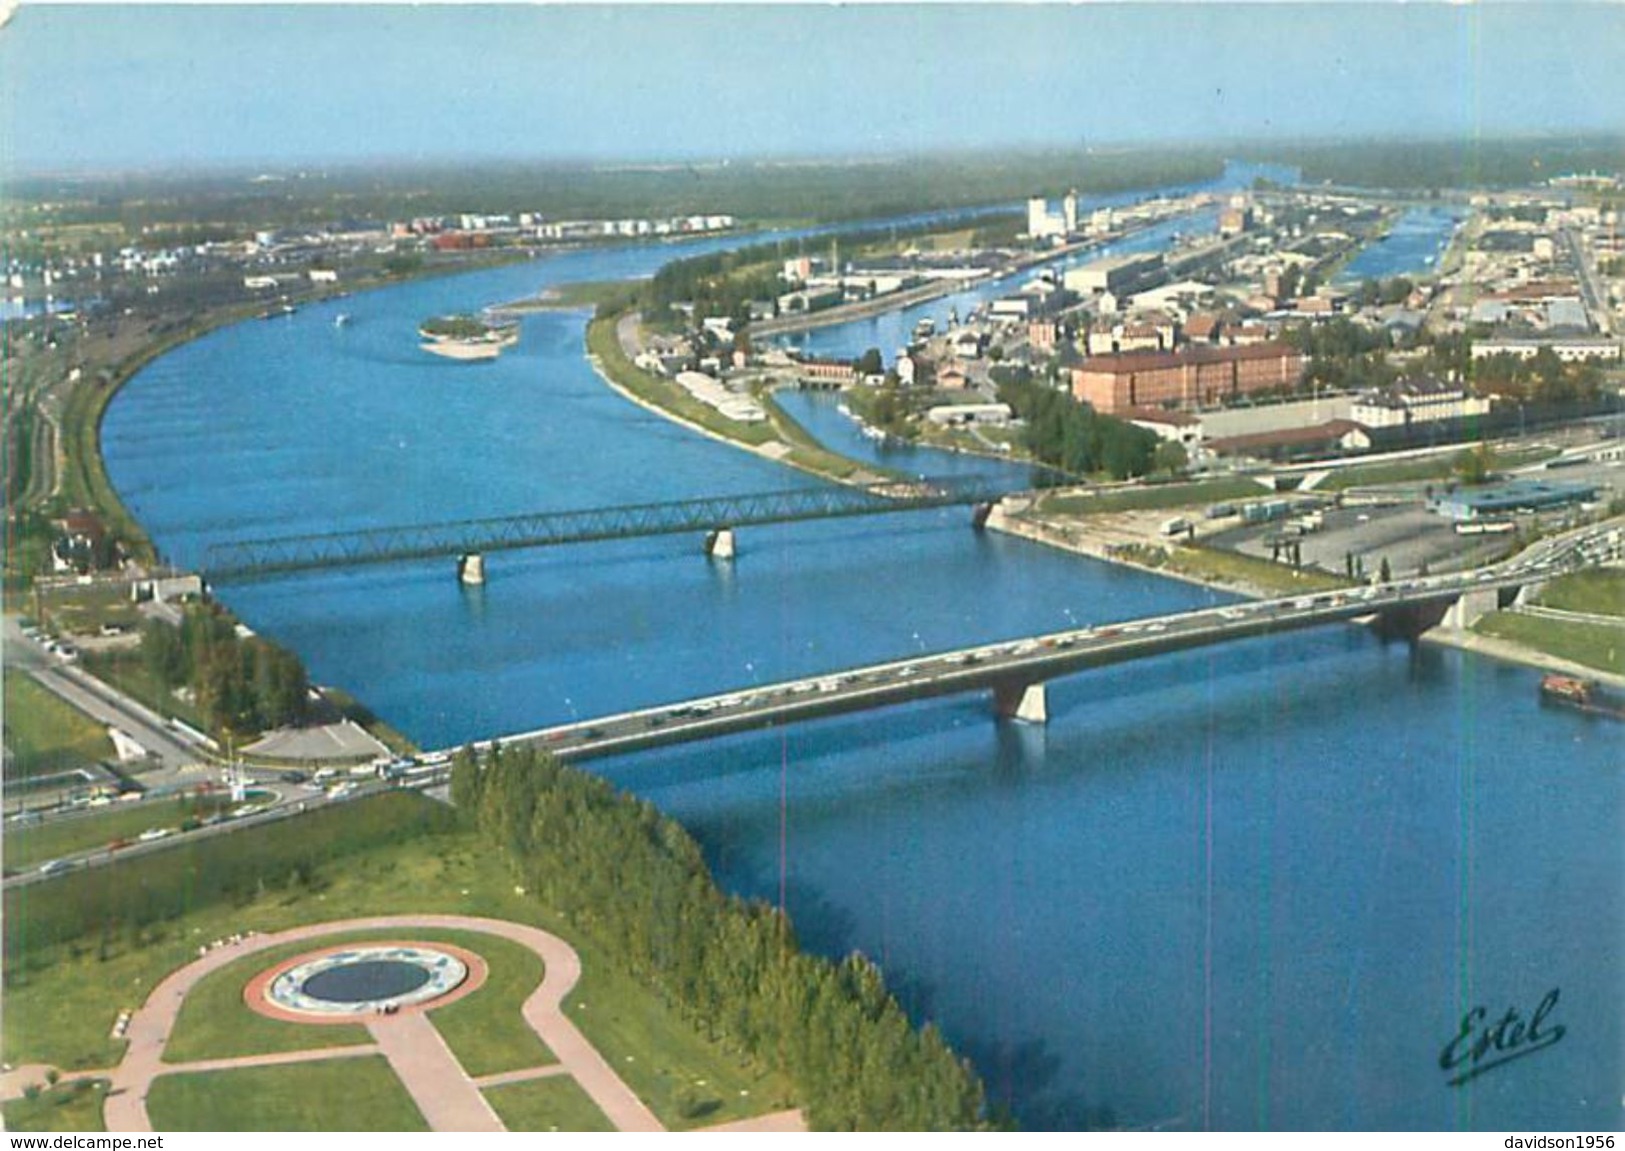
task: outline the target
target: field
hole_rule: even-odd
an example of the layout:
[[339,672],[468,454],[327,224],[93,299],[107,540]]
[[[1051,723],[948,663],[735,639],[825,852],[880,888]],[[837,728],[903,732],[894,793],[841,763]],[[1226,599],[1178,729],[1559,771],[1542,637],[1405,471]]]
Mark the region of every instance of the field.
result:
[[[1451,480],[1455,477],[1455,464],[1459,452],[1445,452],[1426,457],[1337,469],[1317,486],[1317,490],[1333,492],[1355,487]],[[1525,448],[1511,451],[1495,453],[1494,466],[1501,470],[1528,465],[1558,455],[1556,448]]]
[[148,1108],[156,1130],[195,1131],[424,1131],[428,1129],[411,1098],[381,1055],[344,1059],[340,1064],[310,1063],[163,1076],[154,1081],[148,1096]]
[[1550,583],[1541,594],[1541,604],[1552,608],[1600,615],[1625,616],[1625,570],[1617,568],[1602,568],[1588,570],[1564,576]]
[[106,1080],[65,1078],[56,1085],[48,1087],[33,1098],[23,1097],[3,1104],[4,1130],[11,1132],[98,1132],[104,1129],[101,1116],[101,1105],[105,1096]]
[[1079,515],[1108,512],[1193,507],[1223,501],[1267,498],[1271,492],[1250,480],[1235,478],[1187,484],[1155,485],[1103,491],[1098,494],[1057,496],[1044,499],[1038,508],[1042,513]]
[[490,1088],[484,1092],[487,1101],[511,1131],[609,1131],[614,1129],[592,1101],[573,1080],[567,1077],[552,1077]]
[[7,779],[29,778],[71,769],[114,757],[114,750],[110,739],[101,725],[68,705],[20,672],[4,676],[4,716],[5,744],[13,753],[6,772]]
[[[532,923],[572,940],[582,957],[583,977],[565,1008],[581,1030],[668,1127],[718,1123],[788,1106],[781,1077],[712,1043],[663,1001],[613,967],[613,956],[581,943],[545,909],[517,891],[506,868],[474,833],[442,823],[448,809],[421,797],[399,794],[344,806],[342,827],[354,829],[349,853],[323,856],[330,831],[308,816],[123,863],[96,879],[99,888],[116,876],[129,890],[178,885],[184,897],[167,912],[102,930],[88,927],[58,944],[19,928],[42,897],[55,902],[89,897],[72,876],[7,896],[6,1012],[0,1022],[0,1048],[7,1063],[50,1063],[68,1070],[109,1067],[121,1059],[123,1043],[107,1038],[117,1012],[140,1004],[160,978],[195,958],[199,943],[246,930],[269,932],[301,924],[380,914],[457,913]],[[484,989],[435,1013],[449,1046],[478,1074],[549,1062],[545,1048],[503,1019],[541,975],[539,961],[518,958],[497,940],[469,935],[469,946],[492,961],[492,979]],[[202,997],[177,1020],[174,1058],[215,1051],[286,1050],[309,1046],[310,1027],[289,1024],[286,1033],[240,1006],[241,982],[216,975],[193,992]],[[150,1097],[154,1116],[178,1128],[206,1129],[223,1120],[210,1096],[182,1077],[158,1080]],[[258,880],[251,872],[214,892],[199,886],[184,898],[190,877],[220,869],[225,858],[262,860]],[[335,1129],[353,1129],[364,1120],[381,1128],[403,1129],[397,1105],[347,1112]],[[264,954],[231,968],[245,979],[271,962]],[[573,1107],[549,1103],[547,1113],[571,1122]],[[324,1123],[318,1098],[300,1120]],[[529,1107],[530,1092],[514,1092],[517,1108]]]
[[1625,675],[1625,628],[1562,621],[1510,612],[1497,612],[1484,617],[1473,628],[1480,633],[1515,642],[1530,648],[1616,675]]

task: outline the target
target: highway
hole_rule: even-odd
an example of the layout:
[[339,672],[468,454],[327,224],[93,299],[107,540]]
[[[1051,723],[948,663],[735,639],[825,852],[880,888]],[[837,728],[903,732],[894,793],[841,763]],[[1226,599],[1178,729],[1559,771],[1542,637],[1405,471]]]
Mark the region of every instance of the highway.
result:
[[1231,605],[1057,632],[842,670],[517,734],[500,740],[505,745],[534,743],[546,747],[563,760],[578,761],[971,691],[1010,692],[1083,670],[1241,639],[1354,620],[1409,608],[1446,607],[1466,593],[1509,590],[1552,577],[1609,546],[1617,550],[1618,525],[1604,525],[1536,546],[1510,562],[1468,572]]

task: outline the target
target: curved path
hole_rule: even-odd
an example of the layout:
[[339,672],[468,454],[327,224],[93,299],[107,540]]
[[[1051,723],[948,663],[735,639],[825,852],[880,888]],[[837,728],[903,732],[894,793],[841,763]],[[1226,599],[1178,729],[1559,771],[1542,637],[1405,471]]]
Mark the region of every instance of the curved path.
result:
[[433,1130],[503,1130],[500,1121],[432,1026],[427,1013],[404,1013],[368,1024],[376,1044],[185,1064],[163,1063],[163,1049],[187,995],[200,980],[244,956],[283,945],[356,931],[432,929],[457,930],[494,935],[527,947],[544,960],[544,980],[522,1005],[522,1016],[558,1059],[559,1073],[571,1075],[618,1130],[659,1131],[665,1128],[564,1014],[561,1004],[581,976],[580,958],[566,942],[536,927],[493,919],[448,915],[414,915],[352,919],[298,927],[274,934],[256,935],[214,950],[163,979],[131,1018],[127,1033],[129,1044],[123,1061],[110,1072],[111,1090],[104,1104],[104,1118],[109,1132],[151,1132],[146,1100],[150,1084],[161,1075],[229,1066],[243,1067],[382,1054],[400,1078]]

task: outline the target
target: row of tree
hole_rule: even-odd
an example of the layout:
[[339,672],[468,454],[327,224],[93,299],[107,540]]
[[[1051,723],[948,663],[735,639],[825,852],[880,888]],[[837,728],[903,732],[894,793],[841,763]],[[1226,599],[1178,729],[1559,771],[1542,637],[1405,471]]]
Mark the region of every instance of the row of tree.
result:
[[229,615],[213,604],[188,606],[179,628],[160,620],[149,620],[143,627],[141,652],[148,671],[166,689],[190,688],[200,712],[211,729],[241,734],[303,723],[309,714],[308,676],[296,655],[258,636],[242,637]]
[[1157,465],[1158,436],[1148,430],[1100,413],[1066,393],[1028,379],[1012,376],[999,384],[998,395],[1026,423],[1025,444],[1038,461],[1077,475],[1105,473],[1118,480],[1149,474]]
[[697,844],[680,826],[649,804],[617,792],[605,781],[562,765],[544,750],[493,748],[481,757],[467,749],[455,759],[451,785],[452,802],[510,859],[526,889],[597,941],[712,1039],[782,1069],[812,1127],[841,1130],[933,1130],[978,1128],[985,1123],[983,1088],[971,1067],[952,1052],[932,1024],[915,1030],[868,959],[856,954],[836,964],[801,952],[786,917],[770,906],[726,896],[716,888]]

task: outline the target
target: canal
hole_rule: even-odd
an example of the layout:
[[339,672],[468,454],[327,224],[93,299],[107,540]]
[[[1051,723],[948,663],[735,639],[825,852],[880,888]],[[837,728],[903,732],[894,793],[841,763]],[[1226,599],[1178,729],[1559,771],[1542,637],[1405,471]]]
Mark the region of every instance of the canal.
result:
[[[1447,651],[1383,644],[1357,628],[1333,628],[1083,674],[1052,685],[1049,727],[994,724],[983,699],[951,699],[593,764],[593,769],[662,806],[699,837],[724,887],[787,905],[806,944],[832,956],[857,948],[876,959],[916,1018],[937,1020],[1026,1127],[1305,1128],[1617,1128],[1624,1045],[1617,1012],[1624,896],[1618,728],[1537,705],[1534,673]],[[486,588],[460,589],[447,562],[310,573],[221,589],[246,622],[300,652],[318,681],[344,686],[427,747],[918,651],[1204,604],[1209,592],[971,530],[963,510],[749,530],[733,565],[707,562],[698,541],[671,537],[493,556]],[[673,252],[649,248],[588,252],[369,293],[341,302],[353,323],[335,327],[336,303],[217,331],[150,364],[113,401],[103,431],[113,483],[165,553],[190,564],[215,540],[790,487],[814,481],[688,433],[617,398],[582,362],[582,312],[527,316],[521,343],[493,364],[459,365],[418,354],[412,332],[420,318],[526,295],[551,284],[646,274]],[[1452,1088],[1438,1061],[1470,1008],[1531,1010],[1555,988],[1565,1038],[1550,1049]]]

